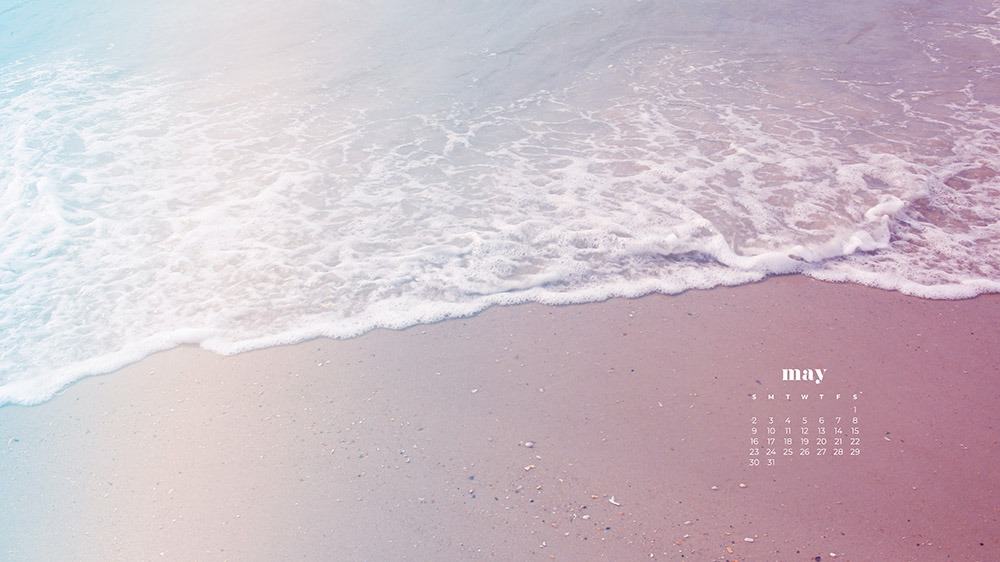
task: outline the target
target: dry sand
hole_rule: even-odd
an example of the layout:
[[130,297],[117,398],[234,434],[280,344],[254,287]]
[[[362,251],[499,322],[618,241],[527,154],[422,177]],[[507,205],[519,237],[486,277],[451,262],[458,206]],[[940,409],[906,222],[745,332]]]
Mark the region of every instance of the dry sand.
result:
[[[226,357],[187,347],[161,353],[111,375],[83,380],[43,406],[0,408],[0,552],[6,560],[674,560],[817,560],[955,560],[1000,560],[999,414],[1000,296],[963,301],[927,301],[873,289],[785,277],[747,286],[564,307],[532,305],[494,308],[477,316],[398,331],[381,330],[347,341],[320,340]],[[858,393],[864,453],[859,457],[782,459],[774,468],[747,466],[748,418],[761,408],[748,394],[792,391]],[[781,367],[828,368],[823,385],[779,382]],[[809,416],[813,405],[766,404]]]

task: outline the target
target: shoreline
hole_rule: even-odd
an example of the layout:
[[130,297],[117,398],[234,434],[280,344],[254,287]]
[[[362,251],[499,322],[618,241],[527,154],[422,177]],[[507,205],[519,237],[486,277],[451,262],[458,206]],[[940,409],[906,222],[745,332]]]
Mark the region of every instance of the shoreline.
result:
[[[331,328],[319,326],[232,342],[212,335],[213,331],[205,328],[183,329],[149,337],[138,344],[134,342],[122,350],[68,365],[69,373],[60,374],[57,380],[37,381],[33,379],[18,381],[0,388],[0,408],[20,406],[29,407],[44,404],[83,380],[112,374],[144,361],[154,355],[188,347],[200,349],[222,356],[231,356],[268,349],[307,344],[317,340],[343,341],[365,336],[376,331],[402,331],[440,323],[473,318],[495,307],[530,306],[558,307],[597,304],[615,300],[637,300],[649,297],[673,297],[696,291],[710,291],[763,283],[775,278],[800,277],[809,282],[850,285],[898,294],[903,297],[934,301],[953,301],[972,300],[981,297],[1000,297],[1000,291],[992,292],[979,283],[962,287],[953,285],[934,287],[934,292],[950,296],[930,297],[918,290],[903,291],[902,286],[880,283],[876,278],[863,282],[851,277],[813,276],[801,272],[770,274],[756,280],[706,286],[693,286],[675,291],[640,284],[641,289],[612,292],[609,296],[586,298],[579,296],[593,291],[585,291],[565,294],[566,302],[533,294],[522,294],[513,299],[502,293],[493,295],[484,302],[457,303],[457,308],[445,313],[439,318],[429,319],[425,316],[403,322],[371,321],[364,327],[347,330],[350,335],[338,336],[327,335]],[[34,396],[29,397],[23,389],[35,388]],[[108,368],[91,366],[113,364]]]
[[[2,514],[3,551],[11,561],[36,558],[93,560],[448,559],[615,559],[810,560],[927,559],[987,560],[995,555],[1000,478],[993,472],[998,453],[995,377],[1000,370],[1000,294],[937,302],[864,286],[779,276],[744,285],[562,306],[526,304],[491,307],[473,316],[395,330],[377,329],[347,340],[319,339],[224,357],[189,345],[158,353],[113,373],[82,378],[42,405],[0,407],[0,492],[20,509]],[[774,378],[781,368],[800,365],[830,368],[823,391],[863,394],[865,454],[844,464],[810,459],[769,468],[744,466],[750,393],[782,390]]]

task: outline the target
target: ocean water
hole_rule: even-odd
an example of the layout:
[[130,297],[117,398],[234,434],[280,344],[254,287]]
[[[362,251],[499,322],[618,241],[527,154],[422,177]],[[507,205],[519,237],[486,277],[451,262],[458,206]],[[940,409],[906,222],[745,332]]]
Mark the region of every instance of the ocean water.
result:
[[226,354],[320,336],[351,337],[376,327],[396,328],[474,313],[492,305],[523,302],[566,303],[747,283],[780,273],[859,283],[928,298],[966,298],[1000,289],[1000,1],[649,0],[272,2],[26,1],[0,1],[0,403],[36,404],[83,376],[105,372],[185,342]]

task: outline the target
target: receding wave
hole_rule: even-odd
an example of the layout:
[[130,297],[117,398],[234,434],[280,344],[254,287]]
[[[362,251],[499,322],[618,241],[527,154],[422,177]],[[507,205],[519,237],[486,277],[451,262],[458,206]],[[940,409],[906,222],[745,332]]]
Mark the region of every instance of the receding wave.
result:
[[[297,44],[267,53],[265,68],[234,76],[243,59],[199,70],[194,59],[176,68],[178,55],[144,55],[131,64],[70,47],[0,59],[0,334],[0,403],[38,403],[80,377],[108,371],[185,342],[225,354],[316,337],[352,337],[377,327],[397,328],[475,313],[491,305],[525,302],[570,303],[747,283],[775,274],[802,274],[825,280],[856,282],[927,298],[963,298],[1000,290],[1000,99],[997,9],[974,1],[946,15],[903,10],[864,16],[893,31],[872,39],[867,23],[785,22],[817,42],[805,53],[765,34],[687,39],[680,29],[649,27],[660,12],[625,12],[615,2],[547,11],[530,34],[500,29],[463,50],[439,37],[459,36],[475,9],[443,22],[428,17],[426,35],[414,32],[405,41],[436,46],[438,56],[429,77],[411,77],[411,45],[379,34],[384,67],[367,60],[333,68],[314,62],[322,56]],[[586,23],[585,17],[613,17],[617,27]],[[587,56],[558,50],[568,40]],[[923,26],[919,22],[947,17],[947,25]]]

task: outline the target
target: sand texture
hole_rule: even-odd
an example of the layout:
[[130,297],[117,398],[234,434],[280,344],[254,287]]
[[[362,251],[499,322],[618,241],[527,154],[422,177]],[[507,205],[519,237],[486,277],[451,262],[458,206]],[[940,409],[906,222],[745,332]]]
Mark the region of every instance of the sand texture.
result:
[[[379,330],[348,341],[320,340],[226,357],[189,347],[161,353],[113,374],[84,380],[41,406],[0,408],[0,552],[5,560],[642,560],[833,560],[997,560],[1000,543],[1000,436],[1000,331],[1000,296],[961,301],[928,301],[874,289],[784,277],[734,288],[561,307],[530,305],[493,308],[477,316],[397,331]],[[788,391],[860,394],[863,455],[853,458],[799,458],[770,467],[749,467],[746,443],[756,394]],[[823,385],[779,382],[782,367],[826,368]],[[779,406],[794,414],[811,415],[813,402]]]

